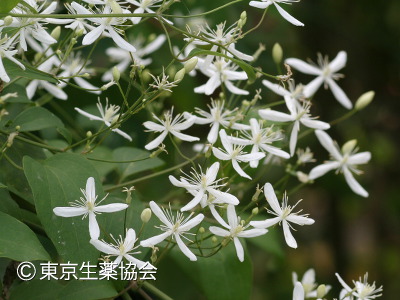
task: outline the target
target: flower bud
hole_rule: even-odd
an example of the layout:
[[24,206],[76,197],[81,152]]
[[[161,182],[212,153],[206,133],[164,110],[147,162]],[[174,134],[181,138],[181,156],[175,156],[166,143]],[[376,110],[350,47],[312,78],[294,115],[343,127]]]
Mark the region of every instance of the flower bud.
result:
[[115,82],[119,82],[120,78],[120,72],[116,66],[114,66],[112,70],[112,72],[113,78]]
[[177,72],[174,77],[174,82],[179,82],[184,78],[185,74],[186,73],[185,68],[183,68]]
[[349,154],[353,151],[357,143],[357,141],[358,140],[355,139],[351,140],[345,143],[342,147],[342,151],[345,155],[347,153]]
[[257,207],[253,208],[252,213],[252,215],[257,215],[259,213],[259,209],[260,208]]
[[279,43],[275,43],[272,50],[272,55],[273,59],[276,64],[280,64],[282,61],[283,56],[283,52],[282,48]]
[[211,240],[213,243],[217,243],[218,242],[218,238],[217,240],[216,236],[213,236],[211,239]]
[[143,223],[145,223],[149,222],[150,219],[152,215],[152,212],[150,208],[146,208],[142,211],[141,215],[141,219]]
[[71,41],[72,46],[73,45],[77,43],[77,39],[76,38],[72,38]]
[[304,183],[308,183],[310,180],[309,181],[309,176],[306,174],[300,171],[297,171],[296,174],[297,177],[300,182]]
[[51,35],[55,40],[58,40],[60,36],[61,32],[61,28],[62,27],[58,26],[56,27],[52,30]]
[[41,52],[37,52],[34,56],[34,60],[35,62],[39,62],[43,55]]
[[240,16],[240,19],[243,20],[247,19],[247,12],[245,11],[243,11]]
[[60,49],[56,50],[57,57],[58,55],[61,59],[62,51]]
[[356,110],[361,110],[363,109],[371,103],[375,95],[375,92],[373,91],[368,91],[360,96],[356,102],[355,107]]
[[11,25],[11,24],[13,20],[14,19],[10,16],[6,16],[4,19],[4,23],[3,24],[4,26],[8,26]]
[[85,29],[81,28],[75,31],[76,38],[77,37],[79,37],[83,35],[84,34],[84,30]]
[[317,291],[317,298],[321,298],[325,296],[327,292],[326,290],[326,286],[323,284],[322,284],[318,286]]
[[123,12],[121,6],[114,0],[110,0],[112,1],[109,1],[110,6],[112,10],[112,13],[119,14],[121,14]]
[[200,227],[199,230],[200,235],[201,234],[205,233],[205,228],[204,227]]
[[87,131],[86,135],[88,138],[92,137],[92,132],[91,131]]
[[187,73],[191,72],[197,65],[198,61],[198,58],[196,57],[194,57],[192,58],[186,62],[184,64],[184,68],[186,72]]

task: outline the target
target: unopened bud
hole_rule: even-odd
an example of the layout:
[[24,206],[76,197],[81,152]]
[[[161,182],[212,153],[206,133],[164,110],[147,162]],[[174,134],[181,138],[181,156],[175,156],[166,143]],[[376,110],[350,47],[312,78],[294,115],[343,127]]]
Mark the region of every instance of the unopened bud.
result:
[[158,248],[153,246],[152,249],[152,254],[150,258],[151,262],[154,264],[157,260],[157,254]]
[[89,138],[93,136],[91,135],[93,135],[91,131],[87,131],[86,136]]
[[109,1],[111,9],[112,9],[112,13],[119,14],[123,13],[122,12],[122,9],[120,5],[114,0],[110,1]]
[[38,52],[34,55],[34,60],[35,62],[39,62],[43,55],[42,53]]
[[345,143],[342,147],[342,151],[345,155],[347,153],[349,154],[353,151],[357,143],[357,141],[358,140],[355,139],[351,140]]
[[317,298],[321,298],[325,296],[327,291],[326,290],[326,286],[323,284],[322,284],[318,286],[317,291]]
[[205,228],[204,227],[200,227],[199,229],[199,233],[203,234],[204,232],[205,234]]
[[112,72],[113,78],[115,82],[119,82],[120,78],[120,72],[116,66],[114,66],[112,70]]
[[309,176],[306,174],[300,171],[297,171],[296,174],[297,177],[300,182],[304,183],[308,183],[310,180],[309,181]]
[[183,68],[177,72],[174,77],[174,82],[179,82],[184,78],[185,74],[186,73],[185,68]]
[[143,82],[148,82],[152,79],[150,75],[151,74],[149,70],[148,69],[144,69],[140,74],[141,78]]
[[361,110],[363,109],[371,103],[375,95],[375,93],[374,91],[370,91],[361,95],[356,102],[355,107],[356,110]]
[[76,38],[77,37],[79,37],[83,35],[84,34],[84,30],[85,29],[81,28],[75,31]]
[[192,71],[197,65],[198,61],[198,58],[196,57],[194,57],[192,58],[186,62],[184,64],[184,68],[186,73],[188,73]]
[[55,40],[58,40],[60,36],[61,32],[61,28],[62,27],[58,26],[56,27],[52,30],[51,35]]
[[158,36],[154,33],[153,33],[151,34],[150,34],[148,38],[148,42],[150,42],[154,41],[157,37]]
[[4,22],[3,24],[4,26],[8,26],[13,22],[13,18],[11,16],[7,16],[4,18]]
[[71,41],[72,46],[73,45],[77,43],[77,39],[76,38],[72,38]]
[[259,213],[259,209],[260,208],[257,207],[253,208],[252,213],[252,215],[257,215]]
[[214,235],[211,239],[211,240],[213,243],[217,243],[218,241],[218,240]]
[[57,56],[61,57],[62,51],[59,49],[57,50],[56,51]]
[[241,28],[239,29],[243,28],[243,27],[245,24],[244,20],[240,19],[237,24],[238,28]]
[[150,208],[146,208],[142,211],[141,215],[141,219],[143,223],[145,223],[149,222],[150,219],[152,215],[152,212]]
[[282,61],[283,56],[283,52],[282,48],[279,43],[275,43],[272,50],[272,55],[273,59],[276,64],[280,64]]

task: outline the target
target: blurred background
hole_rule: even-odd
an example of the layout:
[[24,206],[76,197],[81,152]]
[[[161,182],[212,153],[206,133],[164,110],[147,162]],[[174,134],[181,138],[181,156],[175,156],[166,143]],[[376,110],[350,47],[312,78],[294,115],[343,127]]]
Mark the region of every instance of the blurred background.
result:
[[[304,199],[300,206],[316,220],[317,225],[299,229],[295,234],[300,246],[295,250],[286,247],[279,231],[280,255],[269,255],[248,243],[248,248],[254,259],[253,267],[254,285],[251,299],[291,299],[291,272],[295,270],[301,276],[309,267],[316,270],[318,283],[334,284],[333,291],[328,294],[329,298],[337,297],[340,286],[334,274],[338,272],[350,285],[352,280],[369,273],[369,281],[384,286],[384,299],[400,299],[400,165],[399,152],[400,116],[400,1],[393,0],[377,1],[353,0],[304,0],[291,6],[281,6],[304,24],[304,27],[296,27],[287,22],[271,7],[261,27],[238,43],[238,49],[246,53],[254,53],[260,42],[267,48],[257,62],[267,73],[278,74],[271,57],[271,48],[277,41],[282,46],[285,58],[294,57],[304,60],[309,58],[315,62],[319,53],[334,58],[340,50],[345,50],[348,55],[347,66],[340,72],[345,74],[345,78],[340,80],[339,84],[353,102],[364,92],[374,90],[376,94],[374,101],[362,111],[331,129],[329,133],[341,145],[351,139],[357,139],[360,151],[371,151],[372,159],[369,164],[361,167],[365,174],[356,178],[371,194],[365,199],[353,193],[347,185],[342,175],[336,175],[332,172],[317,180],[317,184],[305,188],[291,196],[291,200]],[[208,97],[193,94],[186,91],[204,83],[206,78],[198,75],[193,84],[189,82],[182,87],[175,89],[172,97],[168,99],[166,107],[174,105],[177,111],[192,110],[194,106],[204,107]],[[226,20],[228,25],[238,20],[241,12],[246,9],[248,16],[247,29],[257,24],[263,11],[249,6],[247,0],[225,9],[223,13],[215,13],[210,19],[213,26]],[[320,115],[322,120],[331,121],[346,113],[345,109],[334,99],[330,91],[320,89],[316,95],[316,115]],[[138,128],[142,128],[143,121],[149,119],[150,115],[143,111],[131,125],[125,124],[123,129],[133,136],[137,147],[142,147],[148,138],[147,134],[138,134]],[[204,6],[210,9],[216,6],[216,1],[183,0],[171,8],[172,13],[196,13],[195,7]],[[328,159],[328,155],[313,136],[299,145],[309,145],[319,162]],[[160,286],[168,293],[178,295],[189,294],[192,287],[188,285],[185,292],[169,281],[167,286]],[[270,102],[280,99],[264,87],[262,91],[263,101]],[[308,83],[313,77],[294,72],[297,82]],[[168,48],[164,45],[161,56],[153,58],[156,65],[168,55]],[[170,271],[165,277],[173,275],[176,280],[183,280],[183,274]],[[93,62],[108,65],[100,54]],[[70,111],[75,104],[82,106],[82,102],[71,98]],[[89,95],[85,100],[94,104],[96,97]],[[180,35],[174,42],[183,44]],[[142,34],[146,36],[148,28],[143,28]],[[158,184],[167,184],[164,177]],[[160,191],[153,188],[154,196]],[[115,146],[114,139],[107,142]],[[153,29],[160,26],[153,22]],[[229,1],[217,1],[219,5]]]

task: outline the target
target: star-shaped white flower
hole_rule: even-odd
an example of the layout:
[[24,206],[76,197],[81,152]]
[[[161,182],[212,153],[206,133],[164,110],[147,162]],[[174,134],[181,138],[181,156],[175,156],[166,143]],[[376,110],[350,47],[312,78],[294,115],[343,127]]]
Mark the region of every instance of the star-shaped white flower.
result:
[[244,225],[244,221],[241,221],[240,217],[237,216],[234,205],[228,205],[227,214],[228,224],[221,219],[222,223],[221,224],[224,228],[213,226],[209,227],[209,230],[215,235],[229,238],[233,240],[236,250],[238,258],[242,263],[244,260],[244,252],[242,244],[240,242],[239,237],[244,238],[248,238],[260,236],[265,234],[269,231],[266,229],[255,229],[257,228],[250,229],[246,229],[251,225]]
[[[251,153],[256,153],[262,151],[287,159],[291,156],[286,152],[270,144],[276,141],[282,140],[282,136],[280,132],[274,131],[272,127],[262,128],[262,121],[258,121],[256,118],[251,118],[249,122],[251,127],[251,133],[246,132],[242,132],[244,138],[231,137],[231,141],[235,144],[240,145],[253,145]],[[252,168],[256,168],[260,162],[258,160],[254,160],[249,163]]]
[[[106,126],[111,127],[115,124],[114,123],[118,121],[119,115],[118,113],[120,109],[121,108],[117,105],[108,104],[108,100],[106,97],[106,104],[104,108],[103,107],[100,101],[100,99],[98,99],[98,103],[96,105],[100,113],[101,117],[88,113],[76,107],[75,108],[76,111],[81,114],[87,117],[91,120],[102,121]],[[126,133],[117,128],[111,128],[112,131],[117,133],[132,142],[132,138]]]
[[231,81],[242,80],[247,80],[248,78],[247,74],[243,71],[236,71],[237,66],[232,65],[231,61],[226,62],[225,59],[217,57],[213,63],[208,65],[204,61],[202,64],[198,64],[200,71],[205,75],[209,77],[209,79],[206,84],[199,86],[194,89],[195,93],[210,95],[223,83],[230,92],[234,94],[241,95],[247,95],[250,93],[247,91],[239,88],[234,85]]
[[304,26],[304,24],[296,19],[279,6],[278,3],[286,4],[290,4],[295,3],[301,1],[299,0],[262,0],[258,1],[250,1],[249,5],[258,8],[262,9],[266,9],[268,7],[272,4],[274,5],[282,17],[286,19],[286,20],[294,25],[299,26]]
[[250,126],[234,122],[235,116],[237,109],[232,110],[234,111],[229,110],[224,107],[224,101],[217,101],[212,99],[211,104],[212,105],[208,105],[210,112],[208,112],[198,108],[195,108],[196,113],[202,117],[195,116],[195,124],[210,124],[211,128],[207,137],[207,139],[211,144],[215,143],[218,137],[218,133],[221,125],[226,128],[230,127],[231,128],[237,130],[246,130],[250,129]]
[[307,217],[307,215],[298,215],[298,213],[293,213],[292,211],[301,200],[292,207],[288,205],[288,197],[284,194],[282,202],[282,206],[280,206],[273,188],[270,183],[266,183],[264,187],[264,193],[268,202],[272,209],[273,210],[268,210],[269,213],[275,215],[276,217],[262,221],[251,221],[249,224],[257,228],[267,228],[279,223],[283,224],[282,225],[286,242],[289,246],[293,248],[297,248],[297,243],[292,234],[290,230],[291,224],[290,226],[289,222],[294,223],[300,225],[312,225],[315,221],[312,219]]
[[212,149],[214,156],[221,160],[231,160],[233,167],[239,175],[246,178],[251,179],[251,177],[244,172],[240,166],[238,162],[250,162],[254,160],[259,160],[265,157],[265,154],[261,152],[256,152],[248,154],[242,151],[244,147],[243,145],[234,145],[228,137],[224,129],[220,129],[220,139],[225,151],[222,151],[221,149],[214,147]]
[[290,98],[298,104],[306,99],[303,91],[305,87],[301,84],[295,85],[294,80],[290,79],[289,81],[288,79],[288,89],[286,89],[281,85],[275,84],[269,81],[265,80],[262,81],[263,85],[278,95],[285,97],[283,98],[285,99]]
[[310,114],[311,103],[309,101],[305,101],[301,106],[295,99],[289,97],[285,97],[285,102],[290,114],[280,112],[269,109],[262,109],[258,111],[261,117],[266,120],[278,122],[293,122],[293,127],[291,132],[289,145],[290,151],[290,155],[293,156],[294,155],[297,142],[298,133],[300,129],[300,123],[307,127],[315,129],[321,129],[325,130],[330,128],[330,124],[320,121],[314,119],[316,118],[312,118]]
[[220,183],[221,179],[216,179],[220,164],[217,162],[207,169],[205,175],[202,171],[200,166],[200,173],[196,172],[194,169],[190,172],[191,176],[181,177],[179,182],[174,176],[170,175],[169,178],[172,184],[178,187],[182,187],[188,190],[195,197],[187,204],[181,208],[181,211],[189,210],[196,206],[202,200],[205,195],[211,195],[218,199],[223,203],[231,204],[235,205],[239,204],[239,200],[234,196],[228,193],[217,190],[225,185]]
[[[128,0],[126,1],[134,5],[139,6],[132,12],[134,13],[141,14],[146,12],[149,13],[153,14],[157,13],[152,9],[158,8],[163,4],[163,0],[137,0],[139,1],[133,0]],[[133,24],[137,24],[141,21],[142,17],[132,17],[131,20]],[[174,24],[172,22],[162,17],[162,19],[166,22],[170,24]]]
[[[317,284],[315,281],[315,272],[313,268],[307,270],[304,274],[300,283],[302,285],[305,297],[303,298],[317,298]],[[297,283],[299,283],[298,277],[296,273],[294,271],[292,274],[292,280],[295,287]],[[326,284],[325,289],[325,294],[328,293],[331,288],[331,286]]]
[[318,76],[304,87],[304,95],[308,98],[315,94],[319,87],[324,83],[325,88],[330,88],[334,96],[345,108],[350,109],[352,108],[352,103],[342,89],[337,85],[335,81],[343,77],[343,75],[336,73],[345,66],[347,59],[347,53],[344,51],[340,51],[333,61],[329,62],[327,57],[318,56],[318,66],[314,66],[296,58],[290,58],[285,60],[286,63],[292,67],[303,73]]
[[184,134],[179,131],[187,129],[193,125],[196,117],[192,116],[186,120],[184,120],[184,116],[178,113],[173,119],[173,108],[171,111],[167,111],[164,115],[164,120],[159,119],[158,117],[153,114],[153,116],[161,125],[151,121],[147,121],[142,124],[150,131],[157,132],[162,132],[159,136],[145,146],[146,150],[151,150],[157,148],[164,140],[169,132],[173,135],[182,140],[191,142],[200,140],[199,138]]
[[371,152],[365,152],[355,153],[359,150],[356,147],[356,140],[352,140],[343,145],[341,151],[336,143],[334,143],[330,136],[325,131],[316,130],[315,133],[322,146],[330,153],[333,160],[328,161],[323,164],[313,168],[310,172],[309,179],[313,180],[322,176],[328,172],[335,169],[339,172],[343,173],[349,186],[355,193],[364,197],[368,197],[368,193],[355,179],[352,173],[361,174],[362,172],[355,167],[360,164],[365,164],[371,159]]
[[80,196],[80,199],[70,203],[71,207],[57,207],[52,210],[58,216],[64,217],[68,217],[83,216],[83,218],[89,216],[89,231],[91,239],[95,240],[99,238],[100,232],[99,226],[96,219],[96,214],[104,213],[108,213],[120,211],[126,209],[129,205],[122,203],[116,203],[98,206],[107,196],[97,203],[96,204],[97,197],[95,189],[95,182],[93,177],[89,177],[87,181],[85,190],[81,189],[82,194],[83,192],[84,198]]
[[345,282],[340,276],[338,273],[335,273],[339,281],[349,296],[353,296],[357,298],[357,300],[371,300],[382,296],[382,292],[383,290],[382,286],[378,287],[378,289],[375,285],[375,281],[371,284],[368,283],[368,273],[364,274],[364,279],[362,281],[361,276],[358,281],[353,281],[354,285],[354,288],[352,288],[348,285]]
[[3,58],[6,58],[18,65],[21,69],[25,70],[25,66],[16,59],[13,56],[18,53],[18,50],[15,50],[11,40],[9,39],[7,35],[6,35],[2,38],[0,32],[0,79],[5,82],[9,82],[10,81],[10,77],[8,76],[3,64]]
[[121,262],[123,258],[136,265],[139,269],[143,267],[146,263],[140,260],[133,257],[132,254],[137,254],[141,252],[131,252],[139,246],[135,246],[135,242],[137,241],[136,236],[135,230],[131,228],[126,232],[126,236],[124,240],[121,235],[117,241],[112,235],[113,241],[114,239],[115,244],[106,243],[105,241],[96,239],[91,239],[90,242],[96,249],[102,252],[111,256],[117,256],[113,263],[114,268],[118,266]]
[[204,218],[204,214],[197,214],[194,218],[190,219],[193,213],[186,218],[184,218],[184,215],[178,211],[176,217],[172,215],[171,207],[169,210],[165,209],[161,209],[153,200],[149,203],[152,211],[158,218],[163,224],[158,227],[160,229],[165,232],[161,234],[142,241],[141,241],[140,245],[144,247],[151,247],[163,241],[167,238],[171,236],[175,239],[180,250],[192,261],[196,261],[197,257],[192,253],[182,240],[181,237],[185,238],[186,240],[191,241],[183,234],[193,234],[188,232],[190,230],[194,227],[201,223]]

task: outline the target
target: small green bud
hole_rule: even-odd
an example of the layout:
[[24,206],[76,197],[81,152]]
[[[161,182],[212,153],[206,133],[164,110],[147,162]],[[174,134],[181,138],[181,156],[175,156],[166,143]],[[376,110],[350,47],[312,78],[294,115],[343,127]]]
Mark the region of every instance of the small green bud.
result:
[[321,298],[325,296],[327,291],[326,290],[326,286],[323,284],[322,284],[318,286],[317,291],[317,298]]
[[115,82],[119,82],[120,78],[120,72],[116,66],[114,66],[112,70],[112,72],[113,78]]
[[52,30],[51,35],[55,40],[58,40],[60,37],[61,32],[61,28],[62,27],[58,26],[56,27]]
[[149,70],[148,69],[144,69],[141,73],[141,78],[143,82],[148,82],[152,79],[150,75],[151,74]]
[[257,215],[259,213],[259,209],[260,208],[257,207],[253,208],[252,213],[252,215]]
[[188,73],[192,71],[196,66],[198,62],[198,58],[196,57],[194,57],[192,58],[186,62],[184,64],[184,68],[186,73]]
[[141,219],[143,223],[145,223],[149,222],[150,219],[152,215],[152,212],[150,208],[146,208],[142,211],[141,215]]
[[109,0],[110,7],[111,5],[112,13],[121,14],[123,12],[121,6],[114,0],[110,1]]
[[217,237],[215,236],[214,235],[211,239],[211,240],[213,243],[217,243],[218,241]]
[[56,51],[57,56],[61,57],[62,53],[63,52],[59,49],[57,50]]
[[241,28],[239,29],[243,28],[243,27],[245,24],[244,20],[240,19],[238,22],[238,25],[237,23],[238,28]]
[[199,230],[200,235],[201,234],[205,233],[205,228],[204,227],[200,227]]
[[71,44],[73,44],[73,45],[77,43],[77,39],[76,38],[72,38],[71,40]]
[[148,42],[150,42],[154,41],[157,37],[158,36],[154,33],[153,33],[151,34],[150,34],[148,38]]
[[75,33],[76,37],[79,37],[83,35],[84,33],[84,29],[81,28],[81,29],[76,30]]
[[4,18],[4,22],[3,24],[4,26],[8,26],[12,23],[13,19],[11,16],[7,16]]
[[34,60],[35,62],[39,62],[43,55],[42,53],[38,52],[34,55]]
[[357,141],[358,140],[355,139],[351,140],[345,143],[342,147],[342,151],[345,155],[347,153],[349,154],[353,151],[357,143]]
[[243,11],[240,16],[241,21],[242,20],[247,19],[247,12],[245,11]]
[[356,102],[355,107],[356,110],[361,110],[363,109],[371,103],[375,95],[375,92],[373,91],[368,91],[360,96]]
[[91,135],[93,135],[91,131],[87,131],[86,136],[89,138],[93,136]]
[[174,77],[174,81],[176,82],[180,82],[184,77],[186,72],[185,69],[186,68],[183,68],[177,72]]
[[272,50],[272,55],[273,59],[276,64],[280,64],[282,61],[283,56],[283,52],[282,48],[279,43],[275,43]]

